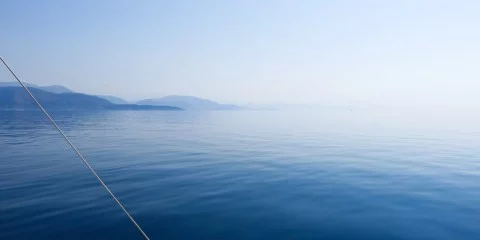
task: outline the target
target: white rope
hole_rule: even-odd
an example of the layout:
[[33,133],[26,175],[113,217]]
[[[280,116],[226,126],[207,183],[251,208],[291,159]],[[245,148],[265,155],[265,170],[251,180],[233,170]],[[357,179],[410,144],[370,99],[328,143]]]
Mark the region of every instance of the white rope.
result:
[[20,80],[3,59],[1,56],[0,59],[9,71],[33,100],[34,100],[36,104],[50,121],[78,156],[97,179],[98,181],[108,193],[116,202],[131,221],[146,240],[150,240],[146,234],[122,204],[110,190],[91,166],[87,161],[77,149],[52,118],[43,107],[40,103],[29,90],[24,83]]

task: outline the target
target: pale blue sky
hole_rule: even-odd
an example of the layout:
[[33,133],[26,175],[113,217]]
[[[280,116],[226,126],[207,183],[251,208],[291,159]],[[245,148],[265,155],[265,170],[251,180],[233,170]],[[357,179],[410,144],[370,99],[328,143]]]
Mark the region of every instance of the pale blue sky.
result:
[[[200,1],[137,1],[101,0],[68,1],[2,0],[0,4],[0,53],[14,68],[25,81],[41,85],[60,84],[80,92],[116,95],[130,100],[159,97],[169,94],[192,95],[230,103],[271,103],[368,104],[446,104],[463,105],[480,104],[480,1],[405,0],[391,1],[284,1],[234,0]],[[13,80],[2,69],[0,80]]]

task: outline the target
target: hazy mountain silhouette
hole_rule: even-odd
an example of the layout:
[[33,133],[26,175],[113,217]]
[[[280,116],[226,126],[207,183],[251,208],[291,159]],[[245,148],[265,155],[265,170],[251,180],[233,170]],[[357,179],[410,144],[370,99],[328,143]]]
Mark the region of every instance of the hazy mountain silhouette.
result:
[[173,95],[155,99],[148,99],[142,100],[137,102],[137,104],[158,105],[164,105],[173,106],[188,110],[232,110],[241,109],[241,107],[235,105],[227,104],[222,104],[206,99],[196,97],[188,96],[182,96]]
[[[63,86],[58,85],[44,86],[39,86],[34,84],[28,83],[24,83],[26,86],[30,88],[31,87],[43,90],[48,92],[57,93],[73,93],[73,91]],[[21,87],[21,85],[17,82],[0,82],[0,87]]]
[[[222,104],[206,99],[190,96],[185,96],[172,95],[156,99],[147,99],[139,101],[136,104],[139,105],[164,106],[170,106],[188,110],[237,110],[242,108],[238,106],[230,104]],[[34,91],[41,90],[48,93],[61,94],[74,94],[72,95],[64,95],[60,97],[65,100],[74,108],[78,108],[83,106],[81,102],[77,102],[83,100],[88,101],[94,108],[105,105],[105,101],[96,101],[88,97],[96,97],[97,100],[105,100],[112,104],[117,104],[127,106],[134,108],[135,104],[127,104],[128,102],[118,97],[109,95],[90,95],[77,93],[61,85],[41,86],[29,83],[25,83],[25,85]],[[15,106],[16,107],[23,106],[24,103],[12,101],[8,103],[2,101],[0,105],[2,108]],[[20,87],[19,82],[0,82],[0,88],[11,87]],[[42,96],[50,96],[44,93],[38,93]],[[6,101],[5,98],[0,97],[0,100]],[[57,107],[67,107],[61,104]],[[81,96],[89,96],[87,97],[79,97]],[[59,96],[56,96],[57,101]],[[20,90],[17,94],[20,94]],[[47,98],[53,98],[52,96]],[[85,105],[88,105],[86,101]]]
[[107,95],[95,95],[101,98],[105,99],[112,103],[117,104],[127,104],[129,103],[121,98],[115,96]]
[[[33,95],[37,98],[47,110],[75,110],[79,109],[86,110],[182,110],[181,108],[169,106],[135,105],[137,104],[114,104],[107,100],[96,96],[78,93],[54,93],[46,91],[33,87],[29,87],[29,89]],[[31,109],[38,109],[34,102],[22,87],[0,87],[0,109],[22,109],[26,110]]]
[[[66,87],[59,85],[41,86],[29,83],[25,83],[26,86],[30,88],[35,88],[49,92],[54,93],[73,93],[75,92],[71,90]],[[115,104],[126,104],[128,103],[124,100],[118,97],[106,95],[96,95],[99,97],[107,100]],[[0,82],[0,87],[20,87],[21,85],[17,82]]]

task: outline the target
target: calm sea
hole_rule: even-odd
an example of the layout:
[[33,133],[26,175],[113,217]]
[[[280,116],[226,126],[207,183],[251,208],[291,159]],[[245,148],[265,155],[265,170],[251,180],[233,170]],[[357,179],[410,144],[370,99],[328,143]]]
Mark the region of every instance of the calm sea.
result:
[[[431,109],[352,109],[325,109],[289,111],[222,111],[200,112],[178,111],[51,112],[60,125],[152,239],[445,239],[480,239],[480,112],[471,110]],[[38,111],[0,111],[0,239],[141,239],[136,230],[45,118]]]

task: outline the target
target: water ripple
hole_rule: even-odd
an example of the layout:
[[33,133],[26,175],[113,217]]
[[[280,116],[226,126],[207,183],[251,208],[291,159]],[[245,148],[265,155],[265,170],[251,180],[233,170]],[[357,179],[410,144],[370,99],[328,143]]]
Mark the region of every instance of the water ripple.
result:
[[[480,234],[479,221],[480,177],[478,116],[455,119],[444,117],[434,123],[420,114],[406,118],[397,113],[357,112],[338,111],[296,114],[274,111],[164,112],[119,112],[56,112],[52,114],[114,192],[154,239],[437,239],[476,239]],[[37,111],[29,112],[3,112],[0,116],[0,239],[105,239],[136,238],[138,234],[118,208],[54,130]]]

